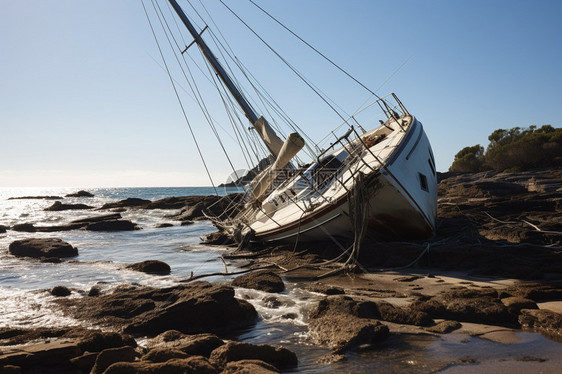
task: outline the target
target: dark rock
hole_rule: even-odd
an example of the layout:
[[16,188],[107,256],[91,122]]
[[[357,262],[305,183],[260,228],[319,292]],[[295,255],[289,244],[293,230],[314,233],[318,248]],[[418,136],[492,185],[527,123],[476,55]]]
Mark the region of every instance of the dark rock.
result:
[[141,361],[161,362],[165,362],[171,359],[180,359],[189,357],[189,355],[180,350],[169,348],[153,348],[148,353],[141,357]]
[[156,228],[164,228],[173,227],[174,225],[170,223],[161,223],[156,226]]
[[117,202],[104,204],[101,209],[125,208],[132,207],[143,207],[152,202],[149,200],[142,199],[138,198],[128,198]]
[[0,225],[0,234],[5,233],[6,233],[6,232],[9,228],[8,226]]
[[225,344],[222,339],[212,334],[207,334],[185,335],[175,330],[171,330],[159,335],[151,341],[148,345],[149,348],[163,348],[179,350],[189,355],[193,355],[209,357],[213,350]]
[[33,224],[27,223],[23,223],[21,224],[17,224],[12,226],[12,230],[22,232],[36,232],[36,229]]
[[254,289],[267,292],[282,292],[285,288],[283,281],[278,275],[270,271],[265,270],[263,271],[257,271],[242,275],[236,278],[232,281],[232,285],[236,287],[240,287]]
[[56,201],[50,207],[43,209],[46,211],[55,211],[74,210],[78,210],[93,209],[94,207],[84,204],[64,204],[60,201]]
[[226,344],[219,347],[211,353],[210,361],[218,367],[224,369],[228,362],[244,360],[260,360],[275,366],[280,369],[295,368],[298,364],[298,360],[295,353],[283,347],[277,347],[265,344],[255,344],[231,341]]
[[57,196],[26,196],[22,197],[11,197],[7,199],[10,200],[14,200],[31,199],[35,199],[54,200],[59,200],[63,199],[63,197]]
[[329,296],[332,295],[341,295],[345,294],[345,293],[344,289],[335,286],[320,284],[313,284],[309,286],[308,285],[307,289],[312,292],[321,293]]
[[101,287],[99,286],[92,286],[89,291],[88,294],[88,296],[93,297],[99,296],[101,293]]
[[65,297],[70,295],[71,294],[71,290],[66,287],[62,286],[56,286],[50,291],[51,295],[58,297]]
[[136,342],[132,341],[129,336],[120,334],[115,332],[106,332],[95,330],[86,331],[79,339],[78,345],[82,351],[95,352],[99,352],[106,349],[121,347],[127,345],[132,347],[136,347]]
[[452,320],[487,324],[512,325],[516,324],[516,318],[509,312],[507,308],[500,300],[497,296],[497,292],[493,289],[459,289],[445,292],[427,300],[414,302],[411,307],[412,310],[425,312],[434,318],[442,318]]
[[369,302],[359,303],[348,297],[342,296],[332,296],[321,300],[318,306],[309,314],[309,328],[313,337],[319,344],[326,345],[333,350],[334,353],[342,353],[349,349],[354,348],[366,344],[374,344],[383,340],[388,336],[389,330],[387,326],[383,325],[371,317],[379,315],[375,303]]
[[188,226],[193,224],[195,222],[191,220],[184,220],[182,221],[181,222],[181,226]]
[[11,365],[4,365],[0,367],[0,372],[3,374],[21,374],[22,367]]
[[0,368],[4,365],[12,365],[21,367],[24,372],[37,365],[45,366],[68,365],[69,360],[80,355],[81,353],[77,345],[64,339],[59,339],[53,338],[46,342],[26,344],[26,345],[14,347],[2,347],[2,353],[0,356]]
[[203,282],[192,282],[187,284],[170,288],[159,289],[150,287],[130,286],[117,287],[111,294],[104,294],[94,298],[66,299],[60,303],[67,307],[66,312],[80,318],[96,323],[102,322],[112,325],[116,328],[125,328],[125,332],[146,335],[155,335],[170,330],[177,330],[189,334],[194,334],[206,332],[217,333],[224,333],[253,324],[257,315],[255,309],[248,302],[234,298],[234,291],[231,287]]
[[98,356],[98,352],[87,352],[82,355],[71,359],[70,358],[70,363],[84,373],[90,373],[95,364],[97,356]]
[[100,222],[105,221],[112,221],[121,219],[122,217],[120,213],[110,213],[112,214],[108,214],[91,217],[75,220],[70,223],[75,224],[81,224],[86,225],[92,223]]
[[507,307],[510,313],[514,314],[518,314],[523,309],[539,309],[536,303],[532,300],[520,297],[509,297],[501,299],[503,304]]
[[142,262],[131,264],[126,266],[126,269],[143,272],[150,274],[162,275],[166,275],[170,274],[171,270],[170,266],[166,263],[158,260],[148,260]]
[[78,256],[78,250],[68,243],[56,238],[39,238],[37,239],[25,239],[12,242],[9,246],[9,251],[12,255],[20,257],[32,257],[36,258],[45,257],[57,257],[61,258]]
[[128,346],[123,347],[106,349],[100,352],[97,356],[94,366],[91,371],[91,374],[100,374],[104,373],[107,368],[113,364],[117,362],[131,362],[135,361],[135,352],[133,348]]
[[548,310],[524,309],[520,311],[520,314],[518,320],[522,327],[532,328],[541,332],[558,340],[562,340],[562,315]]
[[217,231],[206,235],[202,237],[201,238],[203,244],[220,245],[228,245],[234,243],[232,239],[222,231]]
[[174,359],[161,363],[153,363],[146,361],[142,361],[126,363],[122,362],[116,363],[110,366],[103,374],[174,374],[182,373],[183,374],[218,374],[218,371],[209,362],[206,358],[196,356],[185,358],[186,359]]
[[111,220],[109,221],[103,221],[99,222],[91,223],[86,226],[86,230],[93,231],[130,231],[138,229],[137,225],[128,220]]
[[279,373],[279,371],[276,367],[265,362],[260,360],[241,360],[239,361],[229,362],[221,373],[222,374],[246,374],[250,373],[257,374],[270,374]]
[[433,326],[426,328],[427,331],[437,333],[444,334],[449,333],[463,326],[457,321],[453,321],[445,320],[447,321],[442,321]]
[[65,197],[94,197],[94,195],[87,191],[81,190],[77,192],[65,195]]
[[426,313],[422,311],[411,310],[399,308],[385,302],[376,302],[377,309],[380,316],[379,318],[385,321],[402,324],[406,324],[420,326],[426,326],[434,322],[433,321],[432,318]]

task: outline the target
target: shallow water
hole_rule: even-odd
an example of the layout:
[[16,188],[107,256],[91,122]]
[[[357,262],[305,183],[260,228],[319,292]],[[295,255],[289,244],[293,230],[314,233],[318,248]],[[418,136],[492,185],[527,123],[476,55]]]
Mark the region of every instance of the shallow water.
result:
[[[203,221],[182,227],[164,217],[175,212],[168,210],[132,210],[122,213],[123,217],[140,225],[142,230],[116,233],[77,231],[46,233],[22,233],[9,230],[6,234],[0,234],[0,327],[72,326],[82,323],[63,316],[52,302],[54,298],[46,290],[58,285],[70,287],[74,291],[70,297],[82,297],[94,284],[108,289],[123,283],[135,283],[160,287],[174,285],[191,275],[223,271],[225,266],[220,257],[224,249],[199,244],[199,236],[215,230],[209,222]],[[296,352],[299,358],[298,372],[309,373],[393,373],[397,372],[420,373],[442,372],[447,373],[493,372],[518,373],[535,372],[558,373],[562,364],[562,345],[537,334],[521,332],[516,334],[520,341],[513,344],[501,344],[460,333],[455,333],[436,337],[424,335],[393,335],[381,345],[368,350],[349,353],[346,360],[329,365],[320,362],[330,350],[316,345],[310,340],[306,326],[307,315],[321,296],[301,289],[298,283],[287,283],[287,290],[277,295],[252,290],[236,289],[237,296],[247,300],[255,306],[260,316],[259,321],[249,330],[240,332],[238,339],[258,343],[281,344]],[[0,226],[28,222],[40,226],[64,224],[73,220],[108,213],[90,210],[76,211],[48,212],[42,210],[53,204],[54,200],[8,200],[8,197],[50,195],[63,196],[77,189],[0,189]],[[18,259],[8,254],[7,248],[12,241],[31,237],[59,237],[77,247],[80,253],[74,260],[57,264],[41,263]],[[154,200],[169,196],[204,195],[214,193],[211,188],[142,188],[88,189],[95,194],[95,198],[64,198],[65,203],[81,203],[99,207],[106,203],[132,197]],[[172,272],[170,276],[157,277],[123,269],[123,265],[150,259],[163,260],[171,266]],[[228,271],[236,271],[243,262],[226,261]],[[164,222],[176,224],[168,228],[155,228]],[[205,280],[223,281],[222,276]]]

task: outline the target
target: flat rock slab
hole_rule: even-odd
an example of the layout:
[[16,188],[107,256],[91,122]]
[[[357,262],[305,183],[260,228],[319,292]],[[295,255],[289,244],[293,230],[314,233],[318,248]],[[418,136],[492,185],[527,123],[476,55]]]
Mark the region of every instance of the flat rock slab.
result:
[[86,226],[86,230],[93,231],[131,231],[139,229],[137,225],[132,222],[128,220],[109,220],[107,221],[103,221],[91,223]]
[[180,373],[185,374],[219,374],[217,370],[206,358],[198,356],[194,356],[183,359],[172,359],[162,363],[153,363],[146,361],[140,361],[127,363],[123,362],[116,363],[107,368],[104,374],[121,374],[125,373],[146,374],[176,374]]
[[226,367],[227,363],[242,360],[260,360],[272,365],[279,369],[295,368],[298,364],[298,360],[296,354],[288,349],[265,344],[255,344],[231,341],[226,344],[219,347],[211,353],[210,361],[218,367],[222,368]]
[[126,266],[126,269],[143,272],[145,273],[159,275],[166,275],[170,274],[171,270],[170,266],[166,263],[158,260],[148,260],[142,262],[131,264]]
[[35,238],[33,239],[25,239],[12,242],[9,246],[9,251],[12,255],[20,257],[28,257],[39,258],[43,257],[50,258],[54,257],[63,258],[78,256],[78,250],[68,243],[57,238]]

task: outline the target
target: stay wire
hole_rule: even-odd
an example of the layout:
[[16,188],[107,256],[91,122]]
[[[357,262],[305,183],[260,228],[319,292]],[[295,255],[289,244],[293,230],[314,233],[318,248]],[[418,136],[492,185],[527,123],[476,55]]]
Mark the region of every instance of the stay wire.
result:
[[158,48],[160,54],[164,64],[169,78],[175,93],[177,99],[182,111],[183,115],[193,139],[194,142],[205,169],[216,195],[219,195],[204,158],[199,145],[196,138],[182,102],[168,66],[156,34],[145,5],[144,0],[142,0],[141,3],[146,16],[149,23],[150,28]]
[[[231,168],[236,175],[237,172],[233,165],[229,155],[225,148],[220,136],[217,131],[210,118],[210,114],[203,100],[196,82],[186,61],[182,53],[183,59],[192,81],[193,81],[193,85],[188,78],[182,65],[175,52],[174,55],[189,86],[197,100],[196,100],[209,126],[213,132],[220,146],[224,153]],[[181,50],[177,41],[171,30],[159,4],[155,3],[159,10],[155,9],[171,48],[173,48],[170,38],[168,36],[169,33],[178,49]],[[168,33],[165,32],[164,22],[168,30]]]
[[262,38],[243,20],[229,7],[225,4],[223,0],[219,0],[223,5],[263,43],[283,62],[319,97],[344,121],[347,122],[346,120],[339,112],[319,91],[299,72],[270,45]]
[[335,67],[346,75],[362,87],[373,95],[380,99],[380,98],[377,94],[362,83],[345,70],[338,65],[306,41],[286,26],[273,16],[258,5],[252,0],[249,0],[252,4],[264,13],[281,26],[311,49],[333,65]]

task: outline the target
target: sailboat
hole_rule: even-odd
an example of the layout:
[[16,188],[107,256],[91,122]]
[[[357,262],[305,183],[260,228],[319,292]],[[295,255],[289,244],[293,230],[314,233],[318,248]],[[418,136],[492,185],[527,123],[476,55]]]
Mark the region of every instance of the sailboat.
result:
[[257,135],[268,153],[269,164],[255,175],[241,196],[225,195],[220,205],[226,208],[218,212],[211,207],[206,214],[215,226],[237,242],[252,241],[270,242],[315,241],[331,237],[356,238],[370,232],[386,238],[426,238],[434,233],[436,225],[437,181],[435,161],[431,146],[421,122],[408,110],[394,93],[380,97],[366,107],[376,108],[381,117],[375,128],[368,129],[355,121],[344,121],[344,133],[335,137],[325,149],[316,149],[308,163],[300,162],[298,154],[308,145],[304,135],[299,131],[292,132],[283,140],[265,117],[258,114],[238,85],[228,74],[202,36],[206,28],[199,32],[175,0],[167,0],[191,36],[214,73],[249,122],[251,132]]

